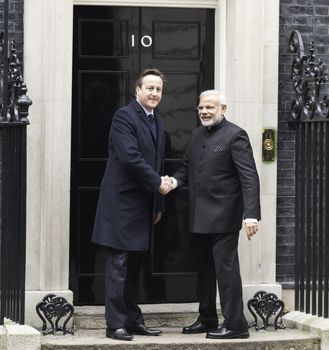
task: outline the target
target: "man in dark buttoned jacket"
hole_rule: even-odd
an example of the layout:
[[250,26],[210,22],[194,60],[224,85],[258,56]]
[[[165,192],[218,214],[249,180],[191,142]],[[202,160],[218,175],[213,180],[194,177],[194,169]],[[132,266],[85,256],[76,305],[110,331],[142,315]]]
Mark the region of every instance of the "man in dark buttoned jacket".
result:
[[165,139],[163,121],[155,110],[161,99],[163,86],[163,76],[161,72],[155,69],[148,69],[141,74],[136,83],[136,98],[129,104],[121,108],[114,114],[109,135],[108,159],[104,176],[101,185],[93,233],[92,241],[107,248],[108,253],[105,280],[105,302],[106,310],[105,314],[107,325],[106,336],[121,340],[133,340],[133,334],[148,335],[158,335],[162,331],[145,327],[142,313],[137,304],[137,285],[142,256],[142,252],[149,250],[153,224],[160,220],[162,209],[159,191],[161,186],[160,168],[164,157]]
[[[238,250],[239,231],[242,226],[242,219],[245,218],[245,226],[248,239],[257,232],[260,218],[259,180],[249,139],[245,131],[225,118],[226,104],[226,99],[215,90],[209,90],[201,93],[198,108],[199,117],[202,125],[193,132],[184,159],[184,165],[171,177],[172,189],[178,186],[189,185],[189,228],[193,235],[198,253],[198,279],[197,290],[199,301],[199,316],[196,322],[190,326],[183,328],[183,333],[187,334],[207,332],[207,338],[223,339],[228,338],[249,338],[248,325],[243,313],[242,286],[239,267]],[[224,319],[222,326],[218,329],[218,320],[216,308],[216,280],[217,278],[221,309]],[[169,183],[170,177],[163,177]]]

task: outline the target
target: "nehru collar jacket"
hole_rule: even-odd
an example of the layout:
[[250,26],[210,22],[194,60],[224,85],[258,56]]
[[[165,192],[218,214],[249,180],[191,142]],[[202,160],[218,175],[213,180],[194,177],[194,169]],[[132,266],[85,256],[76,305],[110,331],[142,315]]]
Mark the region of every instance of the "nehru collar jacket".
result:
[[184,165],[172,176],[177,179],[178,186],[188,186],[189,192],[189,228],[192,233],[226,233],[241,229],[243,217],[250,217],[260,219],[260,189],[258,176],[251,146],[247,133],[242,129],[224,118],[220,123],[210,128],[202,126],[194,130],[184,157]]

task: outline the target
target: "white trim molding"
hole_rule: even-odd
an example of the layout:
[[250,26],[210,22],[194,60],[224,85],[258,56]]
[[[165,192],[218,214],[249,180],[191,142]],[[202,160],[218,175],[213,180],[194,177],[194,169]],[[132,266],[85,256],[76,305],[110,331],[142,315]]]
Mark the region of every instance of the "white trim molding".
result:
[[227,32],[227,19],[227,0],[219,0],[217,6],[215,14],[215,55],[214,73],[215,89],[218,89],[222,94],[226,95],[226,61],[227,49],[226,51],[227,43],[227,38],[226,40]]
[[168,7],[191,8],[216,8],[218,0],[156,0],[158,1],[150,0],[145,0],[141,1],[137,0],[124,1],[118,0],[73,0],[73,4],[76,5],[113,6],[127,6],[150,7]]

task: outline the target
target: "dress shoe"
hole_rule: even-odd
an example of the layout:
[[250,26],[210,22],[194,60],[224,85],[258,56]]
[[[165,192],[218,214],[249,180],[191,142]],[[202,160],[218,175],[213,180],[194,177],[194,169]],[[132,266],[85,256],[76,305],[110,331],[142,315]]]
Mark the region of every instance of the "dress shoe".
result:
[[127,329],[131,333],[139,335],[152,336],[156,336],[162,333],[162,331],[158,329],[150,328],[147,327],[143,324],[139,324],[135,326]]
[[214,329],[217,327],[210,327],[206,325],[199,321],[196,321],[196,322],[189,326],[184,327],[182,331],[183,334],[192,334],[203,333]]
[[133,339],[133,336],[127,332],[128,331],[124,328],[112,329],[107,328],[106,331],[106,337],[112,338],[112,339],[129,341]]
[[249,332],[247,329],[237,330],[231,330],[225,328],[225,327],[221,327],[218,329],[213,331],[207,332],[206,338],[215,339],[228,339],[245,338],[249,338]]

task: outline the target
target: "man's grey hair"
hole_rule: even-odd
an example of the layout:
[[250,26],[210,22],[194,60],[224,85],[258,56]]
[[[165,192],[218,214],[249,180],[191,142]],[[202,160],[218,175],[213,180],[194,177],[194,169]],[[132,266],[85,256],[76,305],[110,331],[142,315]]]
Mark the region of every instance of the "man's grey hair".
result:
[[227,101],[226,97],[217,90],[205,90],[207,91],[203,91],[200,95],[200,98],[205,96],[214,95],[217,97],[218,101],[219,104],[222,105],[227,106]]

